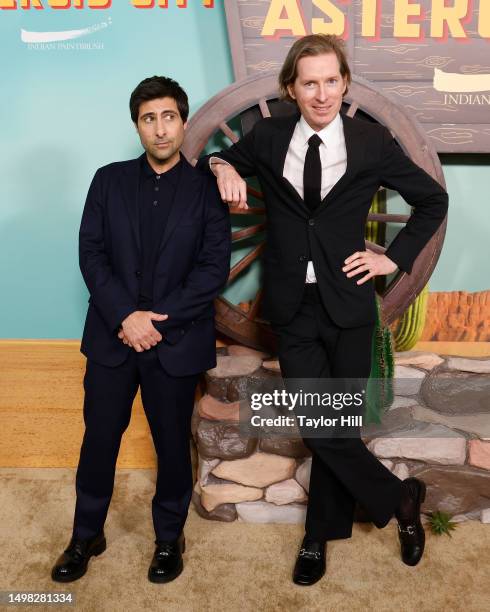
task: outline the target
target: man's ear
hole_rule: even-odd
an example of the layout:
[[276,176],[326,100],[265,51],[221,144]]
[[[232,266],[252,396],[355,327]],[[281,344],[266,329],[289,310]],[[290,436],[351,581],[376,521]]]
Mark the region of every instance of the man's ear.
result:
[[288,84],[287,86],[287,90],[291,98],[294,100],[296,99],[294,93],[294,89],[292,84]]
[[186,130],[188,125],[188,122],[187,121],[183,123],[183,127],[185,131]]

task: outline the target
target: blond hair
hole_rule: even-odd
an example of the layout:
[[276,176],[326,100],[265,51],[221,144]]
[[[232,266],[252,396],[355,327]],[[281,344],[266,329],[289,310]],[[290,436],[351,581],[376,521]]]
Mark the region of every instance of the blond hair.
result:
[[340,74],[346,81],[347,86],[344,95],[348,93],[348,86],[351,82],[351,72],[349,67],[345,50],[345,45],[344,40],[334,35],[318,34],[313,34],[302,37],[293,44],[288,53],[279,74],[279,89],[281,99],[295,103],[295,101],[290,95],[288,91],[288,85],[293,84],[297,76],[297,65],[299,60],[304,57],[311,56],[316,56],[329,53],[335,53],[339,62]]

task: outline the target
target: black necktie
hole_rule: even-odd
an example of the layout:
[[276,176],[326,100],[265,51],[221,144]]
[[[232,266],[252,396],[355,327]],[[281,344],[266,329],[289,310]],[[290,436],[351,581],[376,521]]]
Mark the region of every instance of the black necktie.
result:
[[304,193],[304,201],[311,211],[315,210],[321,203],[321,165],[319,147],[322,142],[321,138],[317,134],[313,134],[308,141],[308,148],[305,159],[303,179]]

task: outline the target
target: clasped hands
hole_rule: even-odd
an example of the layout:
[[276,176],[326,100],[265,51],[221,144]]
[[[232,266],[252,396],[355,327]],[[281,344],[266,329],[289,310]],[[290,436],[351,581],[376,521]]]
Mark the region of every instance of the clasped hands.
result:
[[122,323],[117,337],[125,344],[133,348],[138,352],[142,352],[149,349],[154,346],[164,338],[154,326],[152,321],[163,321],[167,319],[169,315],[155,313],[151,311],[135,311],[128,316]]
[[[362,273],[367,272],[364,276],[356,281],[357,285],[361,285],[370,279],[376,276],[389,274],[393,272],[397,269],[397,265],[390,259],[386,255],[377,253],[367,248],[365,251],[359,251],[354,253],[345,259],[342,269],[348,278]],[[217,178],[217,184],[222,200],[226,202],[230,205],[242,209],[247,209],[247,185],[232,165],[215,161],[211,166],[213,172]]]

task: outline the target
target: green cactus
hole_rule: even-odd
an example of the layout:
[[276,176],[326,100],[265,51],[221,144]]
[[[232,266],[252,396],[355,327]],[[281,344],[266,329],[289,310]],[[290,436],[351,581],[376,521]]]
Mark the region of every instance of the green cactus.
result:
[[403,314],[397,322],[394,332],[394,340],[396,351],[407,351],[413,348],[420,338],[422,334],[425,325],[429,290],[427,284],[419,295]]
[[[375,329],[373,336],[371,359],[371,368],[370,377],[367,383],[366,399],[365,424],[381,422],[381,417],[386,407],[392,404],[393,398],[393,383],[394,365],[393,342],[391,328],[382,326],[380,301],[376,297],[376,309],[377,313]],[[366,223],[365,238],[371,242],[381,245],[385,245],[386,227],[384,223],[370,221]],[[386,213],[386,191],[382,190],[377,192],[374,196],[370,212]],[[385,276],[379,276],[374,278],[376,291],[381,294],[385,287]]]
[[373,336],[371,359],[371,369],[370,376],[367,382],[366,399],[365,424],[381,422],[381,417],[384,412],[385,408],[392,404],[394,397],[393,385],[394,365],[394,359],[392,335],[391,330],[387,327],[383,327],[381,323],[381,309],[379,299],[376,297],[376,309],[377,313],[375,329]]

